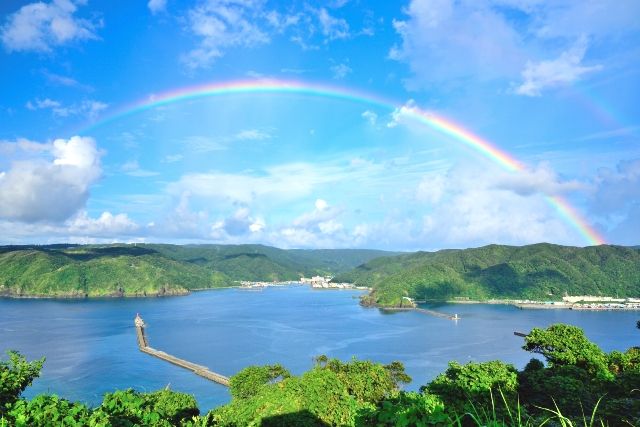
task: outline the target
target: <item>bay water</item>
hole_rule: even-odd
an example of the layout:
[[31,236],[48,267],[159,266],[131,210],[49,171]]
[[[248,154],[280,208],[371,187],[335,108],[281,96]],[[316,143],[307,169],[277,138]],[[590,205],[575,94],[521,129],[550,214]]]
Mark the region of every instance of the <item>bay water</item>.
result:
[[345,360],[355,357],[383,363],[400,360],[413,380],[405,389],[415,390],[445,370],[450,359],[463,362],[500,359],[522,368],[533,355],[521,349],[523,338],[513,335],[514,331],[528,332],[532,327],[545,327],[554,323],[567,323],[583,328],[587,336],[606,351],[623,350],[640,343],[640,331],[635,328],[640,312],[605,311],[599,312],[556,309],[540,310],[523,310],[507,305],[470,304],[443,304],[429,308],[460,316],[460,320],[454,321],[415,312],[386,313],[374,308],[364,308],[357,303],[361,291],[339,290],[313,290],[305,286],[268,287],[263,291],[227,289],[196,292],[184,297],[69,300],[33,299],[0,299],[0,353],[10,349],[19,351],[30,359],[46,357],[42,374],[24,394],[28,397],[45,392],[55,393],[65,398],[97,406],[105,392],[132,387],[141,391],[151,391],[166,387],[195,395],[203,411],[230,401],[229,390],[183,369],[140,352],[137,347],[133,318],[139,312],[146,322],[150,346],[230,376],[249,365],[280,363],[296,375],[313,367],[313,357],[323,354]]

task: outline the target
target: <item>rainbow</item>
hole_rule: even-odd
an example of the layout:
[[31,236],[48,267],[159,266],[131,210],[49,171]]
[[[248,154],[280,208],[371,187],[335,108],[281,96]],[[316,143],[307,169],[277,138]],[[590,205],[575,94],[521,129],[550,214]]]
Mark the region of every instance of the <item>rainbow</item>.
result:
[[[472,149],[510,172],[520,172],[525,170],[525,166],[514,157],[493,144],[450,120],[430,112],[424,111],[413,105],[403,108],[402,104],[388,100],[379,96],[355,90],[332,86],[296,81],[269,79],[230,81],[187,87],[162,93],[134,103],[127,105],[83,129],[84,133],[94,128],[125,117],[158,107],[179,102],[214,96],[245,94],[292,94],[325,97],[376,106],[396,112],[400,107],[409,116],[430,128],[435,130]],[[553,206],[563,219],[583,237],[588,244],[597,245],[606,243],[604,238],[582,218],[566,199],[555,195],[546,195],[547,201]]]

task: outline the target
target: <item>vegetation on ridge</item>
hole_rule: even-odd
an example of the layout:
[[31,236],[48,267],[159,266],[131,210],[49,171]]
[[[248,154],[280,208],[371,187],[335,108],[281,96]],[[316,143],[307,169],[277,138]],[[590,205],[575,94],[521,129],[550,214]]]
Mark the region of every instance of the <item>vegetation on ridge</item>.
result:
[[347,363],[321,355],[312,369],[299,376],[292,375],[280,365],[254,366],[246,368],[231,378],[231,402],[201,415],[194,398],[186,394],[165,390],[149,393],[140,393],[130,389],[106,394],[101,405],[93,408],[52,395],[40,395],[30,400],[21,399],[20,394],[39,374],[43,361],[28,362],[17,353],[10,353],[8,362],[0,362],[0,427],[11,426],[222,426],[509,426],[640,425],[640,348],[635,347],[623,352],[615,351],[607,354],[586,339],[582,330],[573,326],[557,324],[545,329],[534,328],[525,339],[524,349],[542,355],[547,363],[533,358],[521,372],[501,361],[460,364],[452,361],[447,370],[417,392],[403,392],[401,385],[410,381],[400,362],[387,365],[354,359]]
[[630,297],[640,297],[640,251],[627,247],[604,245],[583,248],[544,244],[537,244],[519,247],[499,245],[491,245],[479,248],[459,250],[444,250],[436,252],[419,252],[390,257],[377,258],[335,278],[334,281],[344,281],[375,288],[369,302],[381,305],[399,305],[402,297],[407,296],[417,299],[446,300],[461,297],[483,300],[492,298],[546,300],[559,300],[564,294]]
[[298,280],[302,275],[333,274],[345,271],[378,256],[391,254],[388,252],[365,250],[285,250],[259,245],[190,245],[186,246],[150,244],[119,245],[78,245],[12,246],[0,247],[0,296],[72,297],[141,296],[176,295],[188,293],[192,289],[202,289],[233,285],[235,281],[275,281]]

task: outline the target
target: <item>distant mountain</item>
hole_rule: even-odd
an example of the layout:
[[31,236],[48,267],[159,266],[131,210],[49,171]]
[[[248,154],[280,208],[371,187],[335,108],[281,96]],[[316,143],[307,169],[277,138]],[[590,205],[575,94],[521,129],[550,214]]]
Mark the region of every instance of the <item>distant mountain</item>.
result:
[[192,289],[201,289],[232,285],[236,281],[274,281],[297,280],[302,276],[321,274],[332,275],[349,270],[376,257],[395,254],[391,252],[368,250],[286,250],[260,245],[186,245],[139,244],[135,245],[85,245],[12,246],[0,247],[0,296],[92,297],[107,296],[147,296],[185,294]]
[[513,298],[544,300],[559,300],[564,294],[633,297],[640,297],[640,251],[627,247],[605,245],[582,248],[545,244],[536,244],[521,247],[494,245],[471,249],[413,253],[375,259],[337,277],[333,281],[345,281],[373,287],[372,302],[382,305],[398,305],[403,295],[419,299],[444,300],[459,297],[468,297],[472,299]]

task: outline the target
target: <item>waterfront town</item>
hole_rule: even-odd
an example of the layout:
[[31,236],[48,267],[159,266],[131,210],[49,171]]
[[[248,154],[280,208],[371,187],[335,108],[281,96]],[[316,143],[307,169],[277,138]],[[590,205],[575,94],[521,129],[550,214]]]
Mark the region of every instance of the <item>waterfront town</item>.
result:
[[334,276],[314,276],[310,278],[301,277],[298,281],[273,282],[257,281],[240,281],[240,288],[260,288],[277,286],[296,285],[309,285],[314,289],[347,289],[366,290],[370,290],[370,288],[362,286],[357,286],[350,283],[337,283],[331,282]]
[[535,308],[548,309],[562,308],[576,310],[640,310],[640,298],[621,298],[598,296],[564,296],[561,301],[535,301],[525,300],[513,301],[514,305],[520,308]]

